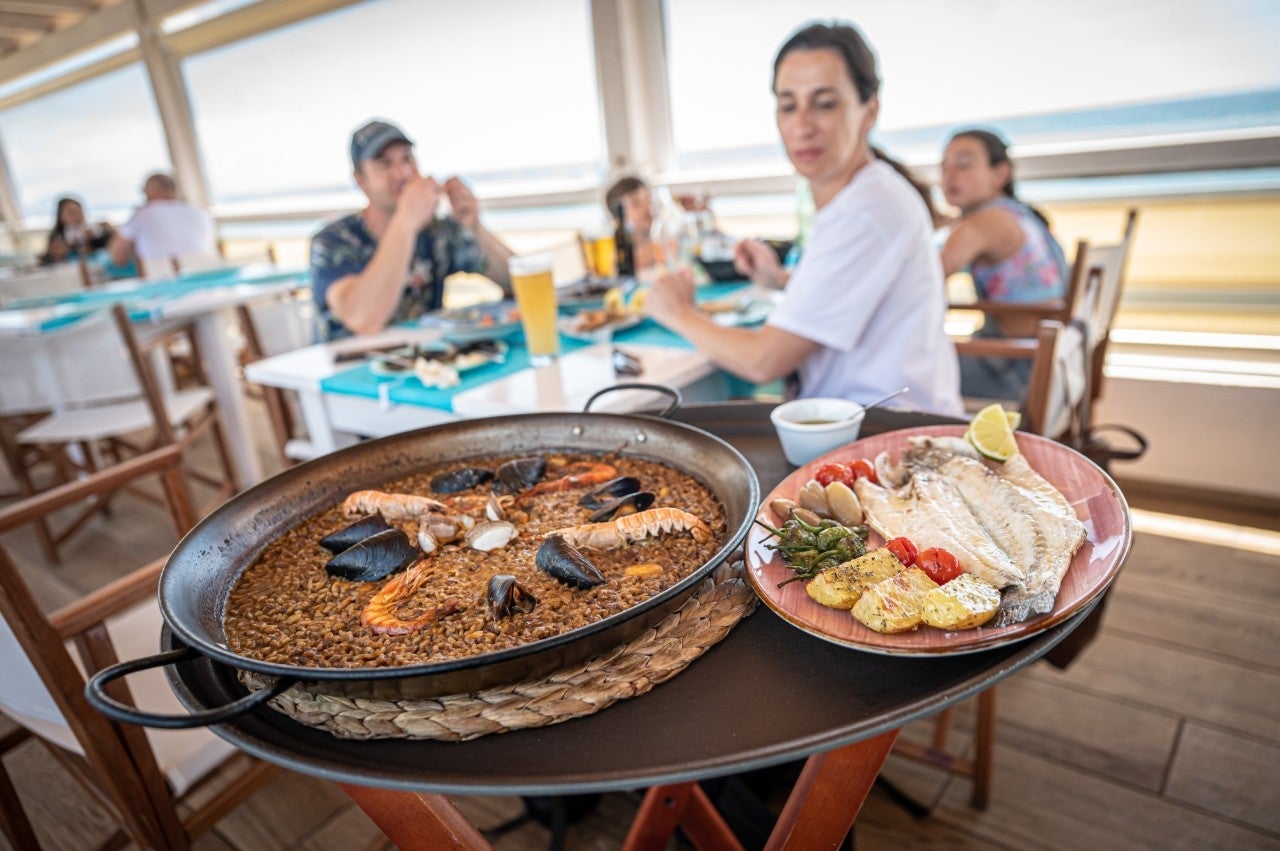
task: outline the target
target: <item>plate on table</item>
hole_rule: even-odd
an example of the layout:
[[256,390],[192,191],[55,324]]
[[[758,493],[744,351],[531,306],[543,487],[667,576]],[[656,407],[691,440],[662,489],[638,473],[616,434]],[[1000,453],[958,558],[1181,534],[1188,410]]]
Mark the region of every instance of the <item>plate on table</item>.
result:
[[611,338],[612,334],[638,325],[645,318],[640,313],[627,312],[619,315],[609,315],[599,311],[588,310],[569,316],[562,316],[558,322],[561,333],[570,338],[594,342],[605,341]]
[[782,292],[773,290],[763,291],[754,288],[745,292],[710,301],[699,302],[697,306],[699,310],[708,315],[718,324],[726,326],[748,326],[758,324],[765,321],[782,298]]
[[[1051,612],[1006,626],[947,631],[922,625],[908,632],[881,635],[855,620],[848,611],[821,606],[807,595],[802,579],[778,586],[795,575],[779,554],[764,545],[773,538],[757,524],[747,538],[747,576],[758,595],[776,613],[796,627],[830,642],[874,653],[926,657],[982,651],[1019,641],[1059,624],[1084,608],[1110,586],[1130,548],[1132,530],[1128,507],[1114,482],[1087,458],[1063,445],[1029,433],[1015,432],[1019,447],[1031,467],[1064,495],[1086,527],[1086,539],[1067,569]],[[896,461],[907,446],[907,438],[918,435],[962,437],[965,425],[924,427],[888,432],[851,443],[808,463],[787,477],[763,499],[756,519],[777,529],[783,521],[768,507],[775,498],[796,499],[800,489],[825,462],[872,459],[884,450]],[[867,543],[868,551],[885,543],[872,531]]]
[[480,339],[458,344],[450,343],[445,341],[414,346],[406,346],[373,355],[370,364],[370,371],[379,376],[402,376],[414,374],[414,365],[419,356],[449,367],[461,374],[491,363],[504,363],[509,348],[506,342],[496,339]]
[[428,315],[420,322],[425,326],[432,325],[440,328],[446,340],[458,344],[497,339],[506,339],[520,330],[520,317],[515,302],[511,300],[503,300],[454,309],[442,310]]
[[625,299],[637,287],[637,280],[632,277],[597,280],[584,279],[557,288],[557,305],[560,312],[573,313],[584,310],[603,310],[605,294],[611,289],[618,288]]

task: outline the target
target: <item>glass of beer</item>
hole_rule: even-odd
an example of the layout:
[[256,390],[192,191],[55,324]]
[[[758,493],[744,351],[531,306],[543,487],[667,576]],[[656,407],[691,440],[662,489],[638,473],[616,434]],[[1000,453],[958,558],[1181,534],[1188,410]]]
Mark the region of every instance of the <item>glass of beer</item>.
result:
[[610,280],[617,277],[616,245],[613,233],[604,227],[588,228],[581,232],[579,237],[589,278],[593,280]]
[[546,254],[511,257],[509,264],[512,286],[520,315],[530,362],[535,367],[551,364],[559,354],[560,344],[557,326],[557,306],[552,274],[552,257]]

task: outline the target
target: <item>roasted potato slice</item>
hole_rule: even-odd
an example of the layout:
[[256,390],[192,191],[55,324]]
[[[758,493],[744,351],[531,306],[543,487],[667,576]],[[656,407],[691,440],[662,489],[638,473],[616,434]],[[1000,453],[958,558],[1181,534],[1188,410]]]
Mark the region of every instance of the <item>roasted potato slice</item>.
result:
[[807,584],[806,590],[810,597],[822,605],[839,609],[851,609],[869,587],[902,571],[902,563],[883,547],[871,551],[860,557],[823,571]]
[[975,628],[990,620],[999,607],[1001,600],[999,590],[985,580],[971,574],[965,573],[925,594],[922,606],[922,618],[924,623],[941,629],[960,630]]
[[904,632],[916,628],[922,621],[922,606],[925,596],[939,585],[919,568],[912,567],[901,571],[867,589],[851,610],[852,616],[870,629],[882,633]]

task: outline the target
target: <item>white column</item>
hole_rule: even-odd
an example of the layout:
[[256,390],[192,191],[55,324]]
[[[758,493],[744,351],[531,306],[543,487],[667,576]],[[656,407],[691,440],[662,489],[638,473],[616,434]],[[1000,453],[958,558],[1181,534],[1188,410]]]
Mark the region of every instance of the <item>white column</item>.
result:
[[146,0],[135,0],[138,14],[139,46],[156,102],[180,194],[192,203],[207,209],[210,205],[210,195],[201,157],[189,98],[178,60],[167,44],[159,23],[159,16],[151,13]]
[[639,173],[650,176],[667,172],[674,166],[666,56],[665,30],[661,2],[657,0],[590,0],[598,82],[608,157],[610,178],[621,173]]
[[14,244],[15,249],[19,249],[18,240],[22,225],[22,217],[17,200],[16,188],[12,180],[12,174],[5,151],[3,137],[0,135],[0,217]]

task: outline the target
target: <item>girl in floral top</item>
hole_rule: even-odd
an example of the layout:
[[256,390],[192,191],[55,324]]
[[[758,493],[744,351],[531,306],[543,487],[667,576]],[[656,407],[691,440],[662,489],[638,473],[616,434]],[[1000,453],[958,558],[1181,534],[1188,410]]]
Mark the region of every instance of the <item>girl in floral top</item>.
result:
[[[1013,167],[1006,143],[992,132],[974,129],[955,132],[946,146],[941,167],[942,187],[947,202],[961,211],[940,253],[945,275],[968,270],[980,299],[1024,303],[1060,299],[1065,293],[1068,271],[1063,251],[1050,232],[1048,222],[1040,212],[1017,199],[1014,188]],[[1022,400],[1029,379],[1030,360],[961,357],[961,389],[964,396]],[[976,334],[982,337],[1035,336],[1035,319],[988,321]]]

